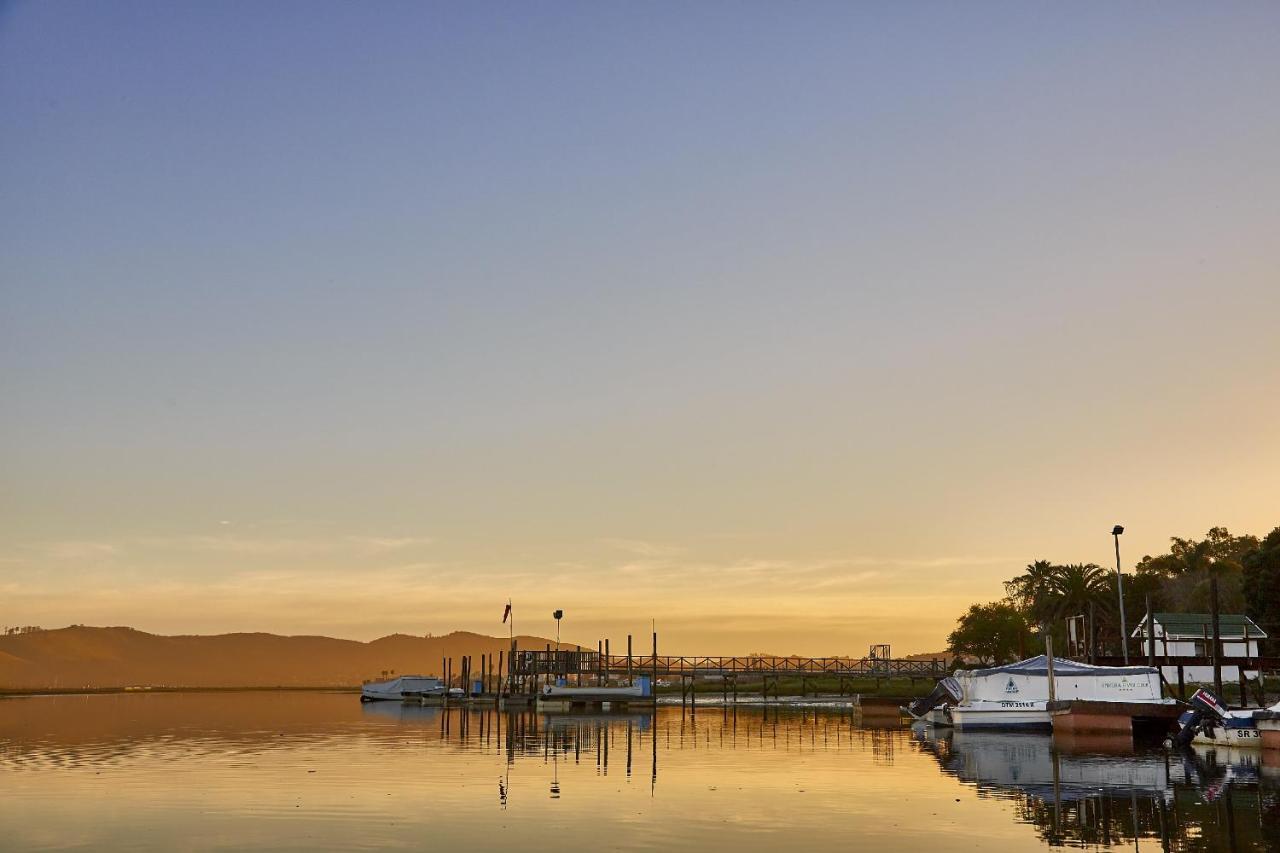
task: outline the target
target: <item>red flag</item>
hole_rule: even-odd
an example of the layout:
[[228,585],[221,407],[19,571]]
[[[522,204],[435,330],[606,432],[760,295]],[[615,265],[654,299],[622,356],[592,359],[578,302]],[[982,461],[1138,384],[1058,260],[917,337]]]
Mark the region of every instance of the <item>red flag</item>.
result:
[[505,624],[509,616],[512,608],[511,603],[506,603],[503,616],[502,620]]

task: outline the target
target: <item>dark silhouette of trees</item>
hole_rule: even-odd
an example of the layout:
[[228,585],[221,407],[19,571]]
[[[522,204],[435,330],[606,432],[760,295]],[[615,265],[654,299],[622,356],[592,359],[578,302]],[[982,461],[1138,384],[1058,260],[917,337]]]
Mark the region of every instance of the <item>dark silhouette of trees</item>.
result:
[[[1280,526],[1263,540],[1251,535],[1235,536],[1222,526],[1215,526],[1200,540],[1172,536],[1169,553],[1143,556],[1134,573],[1125,573],[1125,612],[1135,615],[1134,624],[1146,613],[1148,596],[1153,610],[1174,612],[1247,613],[1273,636],[1280,636]],[[949,637],[950,651],[986,663],[998,663],[1040,647],[1038,632],[1044,625],[1056,634],[1062,631],[1063,619],[1093,613],[1095,644],[1117,653],[1120,642],[1115,571],[1093,564],[1057,564],[1042,558],[1028,564],[1021,573],[1005,582],[1005,600],[970,606]]]
[[957,627],[948,637],[949,651],[957,656],[975,661],[983,665],[996,665],[1025,657],[1027,649],[1031,648],[1033,637],[1030,624],[1022,610],[1007,599],[986,604],[974,604],[958,621]]

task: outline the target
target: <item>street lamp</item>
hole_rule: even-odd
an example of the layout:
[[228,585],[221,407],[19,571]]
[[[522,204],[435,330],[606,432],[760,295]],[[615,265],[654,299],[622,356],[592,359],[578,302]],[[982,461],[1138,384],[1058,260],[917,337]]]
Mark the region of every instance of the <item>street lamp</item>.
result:
[[1123,594],[1123,576],[1121,568],[1121,562],[1119,544],[1119,536],[1125,531],[1122,525],[1114,525],[1112,533],[1114,537],[1117,569],[1117,582],[1119,605],[1120,631],[1123,653],[1123,658],[1126,666],[1129,662],[1129,656],[1127,640],[1127,634],[1124,599]]
[[567,667],[560,655],[560,622],[563,616],[563,610],[557,608],[553,613],[553,617],[556,622],[556,653],[555,655],[557,667],[557,673],[563,671],[567,682]]

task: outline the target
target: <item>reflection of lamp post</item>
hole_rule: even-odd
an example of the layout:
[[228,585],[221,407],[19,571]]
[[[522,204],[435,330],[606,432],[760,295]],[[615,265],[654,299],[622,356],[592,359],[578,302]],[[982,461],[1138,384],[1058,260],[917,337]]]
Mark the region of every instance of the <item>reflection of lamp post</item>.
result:
[[1115,543],[1117,570],[1117,582],[1119,605],[1120,633],[1122,645],[1124,662],[1127,667],[1129,661],[1129,657],[1125,611],[1125,606],[1123,594],[1123,580],[1119,544],[1119,535],[1123,534],[1124,528],[1120,525],[1115,525],[1112,531]]

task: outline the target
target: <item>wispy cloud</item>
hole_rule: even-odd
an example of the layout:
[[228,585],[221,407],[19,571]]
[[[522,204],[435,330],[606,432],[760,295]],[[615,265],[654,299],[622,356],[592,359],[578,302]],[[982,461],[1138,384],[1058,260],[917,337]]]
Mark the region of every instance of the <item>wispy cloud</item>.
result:
[[614,549],[645,557],[671,557],[683,553],[687,550],[678,546],[655,543],[643,540],[616,538],[604,538],[597,541],[602,544]]

